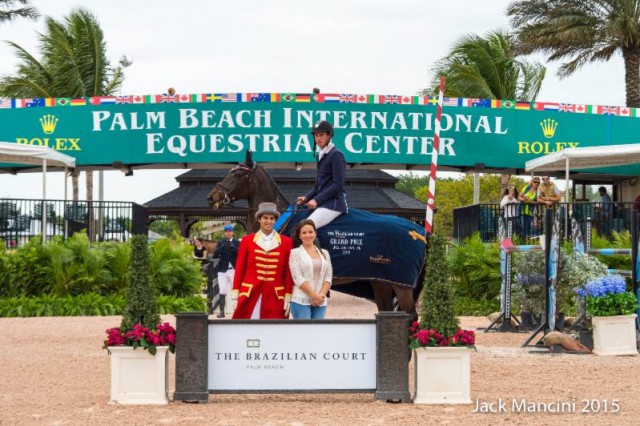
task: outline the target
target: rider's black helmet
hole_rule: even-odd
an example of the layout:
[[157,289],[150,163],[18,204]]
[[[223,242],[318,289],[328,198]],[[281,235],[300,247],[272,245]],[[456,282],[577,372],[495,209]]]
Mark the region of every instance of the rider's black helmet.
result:
[[314,124],[311,130],[312,134],[320,132],[325,132],[332,136],[334,135],[334,129],[331,123],[327,122],[329,121],[319,121]]

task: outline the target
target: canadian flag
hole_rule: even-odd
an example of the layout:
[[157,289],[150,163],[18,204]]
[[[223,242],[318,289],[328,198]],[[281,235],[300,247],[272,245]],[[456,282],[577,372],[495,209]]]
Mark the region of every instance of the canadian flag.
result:
[[587,105],[580,104],[576,104],[575,107],[575,113],[586,113],[587,111]]
[[619,111],[619,115],[622,116],[631,116],[631,108],[625,107],[620,107]]

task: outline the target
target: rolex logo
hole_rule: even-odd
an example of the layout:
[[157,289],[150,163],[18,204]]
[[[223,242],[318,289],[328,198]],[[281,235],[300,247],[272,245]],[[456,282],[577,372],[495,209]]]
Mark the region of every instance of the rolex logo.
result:
[[555,120],[551,119],[544,119],[540,124],[541,127],[544,135],[547,138],[552,138],[554,135],[558,124]]
[[51,114],[47,114],[42,117],[39,120],[41,124],[43,132],[46,134],[52,134],[55,130],[57,124],[59,120],[58,118]]

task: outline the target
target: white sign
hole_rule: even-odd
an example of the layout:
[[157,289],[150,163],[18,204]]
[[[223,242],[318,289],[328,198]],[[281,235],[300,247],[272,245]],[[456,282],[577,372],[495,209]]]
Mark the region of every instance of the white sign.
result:
[[330,323],[321,321],[300,323],[278,323],[272,324],[267,321],[252,321],[245,324],[230,323],[226,324],[209,324],[208,367],[208,389],[212,391],[316,390],[376,390],[376,323]]

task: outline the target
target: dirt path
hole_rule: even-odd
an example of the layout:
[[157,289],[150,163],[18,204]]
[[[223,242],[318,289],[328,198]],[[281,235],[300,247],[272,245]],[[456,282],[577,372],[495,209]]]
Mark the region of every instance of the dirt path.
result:
[[[519,347],[528,335],[505,333],[478,333],[478,352],[472,353],[472,399],[484,402],[506,402],[507,413],[485,414],[472,413],[475,405],[453,406],[428,406],[409,404],[391,404],[374,400],[372,394],[210,395],[209,404],[172,403],[162,407],[109,405],[110,381],[110,364],[107,352],[101,349],[105,329],[119,324],[120,317],[57,317],[53,318],[0,319],[5,335],[0,356],[2,371],[0,382],[0,424],[96,425],[228,425],[261,424],[269,425],[338,424],[351,425],[398,424],[548,424],[603,425],[638,424],[640,417],[640,357],[600,357],[593,355],[562,355],[538,354]],[[369,302],[334,293],[328,313],[330,318],[373,318],[376,308]],[[511,411],[512,400],[523,401],[532,403],[575,403],[576,412],[518,414]],[[596,414],[580,414],[585,399],[600,401],[600,412]],[[462,321],[465,328],[485,327],[489,322],[483,318],[464,317]],[[619,413],[603,412],[605,400],[610,411],[614,400],[620,405]],[[171,355],[170,392],[173,392],[173,355]],[[164,318],[175,325],[172,315]]]

